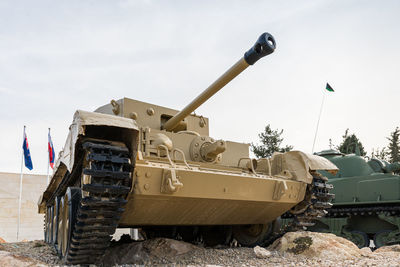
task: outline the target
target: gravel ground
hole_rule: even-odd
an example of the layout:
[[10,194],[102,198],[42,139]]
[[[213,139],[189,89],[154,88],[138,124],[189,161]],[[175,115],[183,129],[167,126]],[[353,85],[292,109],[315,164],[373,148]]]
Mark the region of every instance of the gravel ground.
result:
[[[160,244],[167,244],[163,241],[154,241],[151,240],[143,242],[134,242],[129,244],[115,245],[108,250],[104,257],[108,257],[117,250],[124,255],[131,255],[126,262],[131,264],[124,264],[120,261],[118,265],[108,265],[113,263],[103,260],[100,266],[207,266],[309,266],[400,266],[400,251],[398,247],[392,249],[389,247],[380,251],[374,252],[367,251],[363,256],[347,260],[340,261],[333,259],[308,258],[304,256],[285,252],[271,251],[271,256],[264,259],[257,258],[252,248],[205,248],[191,245],[190,251],[181,255],[177,255],[171,252],[171,247],[167,247],[160,249]],[[45,263],[50,266],[58,266],[62,265],[53,247],[47,245],[42,241],[31,241],[33,242],[13,243],[4,243],[0,244],[0,250],[8,251],[15,255],[28,257],[39,261]],[[157,245],[156,254],[149,250]]]

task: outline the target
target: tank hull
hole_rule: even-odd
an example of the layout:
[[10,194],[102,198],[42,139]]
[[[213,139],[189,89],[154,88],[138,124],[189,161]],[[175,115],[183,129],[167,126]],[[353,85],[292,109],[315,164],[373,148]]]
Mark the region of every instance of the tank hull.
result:
[[[244,174],[236,171],[229,172],[215,169],[195,168],[191,170],[184,167],[176,167],[176,173],[183,186],[175,193],[161,193],[163,172],[171,166],[161,163],[153,163],[137,162],[134,174],[134,187],[128,197],[128,201],[120,222],[120,226],[129,227],[148,225],[223,225],[246,224],[262,224],[272,221],[301,201],[304,197],[307,184],[301,182],[287,180],[259,175]],[[284,182],[288,188],[280,198],[276,197],[279,184]]]

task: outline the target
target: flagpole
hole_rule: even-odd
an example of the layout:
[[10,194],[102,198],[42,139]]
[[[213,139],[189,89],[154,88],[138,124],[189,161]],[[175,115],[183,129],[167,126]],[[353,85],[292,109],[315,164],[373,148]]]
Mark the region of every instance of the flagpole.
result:
[[320,120],[322,112],[325,99],[326,94],[326,90],[324,90],[323,97],[321,105],[319,114],[316,128],[313,144],[312,148],[312,152],[313,154],[314,150],[316,140],[319,127]]
[[[49,183],[49,174],[50,158],[50,154],[49,154],[50,152],[48,148],[48,159],[47,174],[47,186]],[[48,128],[48,145],[49,143],[49,138],[50,132],[50,128]]]
[[[22,148],[21,170],[20,181],[19,202],[18,207],[18,218],[17,229],[17,233],[16,237],[17,241],[19,240],[19,236],[20,220],[21,203],[22,201],[22,192],[23,174],[23,170],[24,156],[24,152]],[[25,135],[25,130],[26,126],[24,124],[23,136],[23,140]]]

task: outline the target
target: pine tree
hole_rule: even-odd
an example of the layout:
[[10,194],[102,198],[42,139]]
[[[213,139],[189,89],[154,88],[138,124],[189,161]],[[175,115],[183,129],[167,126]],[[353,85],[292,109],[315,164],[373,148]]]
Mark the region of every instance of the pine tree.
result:
[[265,127],[265,128],[264,132],[263,132],[258,135],[261,143],[261,145],[259,145],[251,143],[251,148],[253,152],[256,156],[258,158],[263,158],[270,157],[275,152],[285,152],[289,151],[293,149],[293,146],[287,145],[285,147],[281,147],[281,145],[283,141],[283,137],[280,136],[283,134],[283,130],[275,129],[277,130],[272,130],[269,124]]
[[343,141],[342,142],[337,148],[340,152],[347,154],[354,153],[356,152],[356,148],[358,147],[361,156],[365,156],[367,154],[366,153],[362,144],[354,133],[350,135],[349,133],[349,129],[346,129],[345,134],[341,137],[343,137]]
[[389,135],[391,136],[387,138],[390,142],[388,146],[389,154],[389,159],[391,163],[400,161],[400,157],[399,150],[400,150],[399,146],[400,142],[399,138],[400,134],[400,130],[397,126],[396,129]]

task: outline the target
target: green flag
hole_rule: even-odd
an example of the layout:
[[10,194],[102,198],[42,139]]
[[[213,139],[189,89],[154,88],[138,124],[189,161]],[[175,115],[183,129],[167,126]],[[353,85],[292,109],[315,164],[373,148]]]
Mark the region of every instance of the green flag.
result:
[[330,92],[334,92],[333,88],[327,83],[326,86],[326,90]]

